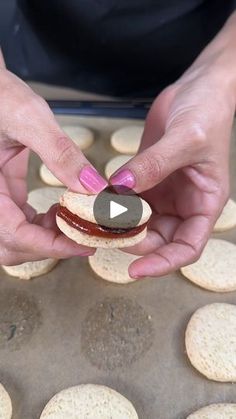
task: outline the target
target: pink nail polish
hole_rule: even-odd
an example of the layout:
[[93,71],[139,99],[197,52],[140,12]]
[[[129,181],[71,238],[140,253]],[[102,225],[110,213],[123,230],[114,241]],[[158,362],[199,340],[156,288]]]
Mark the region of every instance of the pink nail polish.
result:
[[89,192],[98,193],[102,191],[108,185],[107,183],[92,166],[86,166],[82,168],[82,169],[79,176],[79,179],[81,183]]
[[95,252],[93,250],[91,251],[86,251],[80,254],[79,255],[79,256],[84,257],[90,256],[94,255]]
[[130,170],[126,169],[124,170],[118,171],[116,174],[111,177],[110,182],[113,186],[117,185],[126,187],[130,189],[134,188],[135,184],[135,178],[133,174]]
[[141,277],[136,274],[132,274],[131,276],[130,274],[131,278],[135,279],[139,279]]
[[134,271],[133,273],[133,269],[130,267],[128,270],[130,277],[134,279],[138,279],[141,277]]

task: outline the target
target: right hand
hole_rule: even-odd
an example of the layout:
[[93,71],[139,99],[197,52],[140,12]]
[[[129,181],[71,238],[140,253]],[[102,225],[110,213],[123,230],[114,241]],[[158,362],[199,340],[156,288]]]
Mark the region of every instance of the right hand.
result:
[[53,114],[44,100],[33,92],[24,82],[2,67],[0,73],[0,93],[1,97],[0,118],[0,264],[9,265],[15,265],[28,261],[39,260],[51,257],[60,259],[78,255],[80,256],[92,254],[94,250],[77,244],[58,231],[55,222],[55,208],[51,208],[46,215],[36,215],[34,209],[27,204],[27,191],[26,180],[29,150],[34,151],[61,182],[75,192],[88,193],[98,193],[107,185],[106,181],[99,175],[76,145],[66,135],[56,122]]

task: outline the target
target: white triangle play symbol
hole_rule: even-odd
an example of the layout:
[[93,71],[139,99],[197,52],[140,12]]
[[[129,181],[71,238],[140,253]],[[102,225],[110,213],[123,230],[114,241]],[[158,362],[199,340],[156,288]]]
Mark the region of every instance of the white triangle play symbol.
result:
[[110,219],[112,219],[128,211],[128,208],[124,207],[124,206],[117,203],[113,201],[110,201]]

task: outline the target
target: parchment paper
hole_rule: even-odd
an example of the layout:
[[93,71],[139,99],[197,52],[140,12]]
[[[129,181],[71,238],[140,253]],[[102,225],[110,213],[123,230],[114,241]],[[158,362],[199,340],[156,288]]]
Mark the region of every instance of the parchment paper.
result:
[[[236,292],[219,294],[206,291],[195,286],[177,273],[158,279],[147,279],[125,286],[111,284],[100,279],[90,270],[87,260],[79,257],[60,262],[56,268],[48,274],[30,281],[23,281],[9,277],[1,270],[0,277],[0,381],[5,385],[11,396],[13,403],[14,419],[38,419],[47,401],[57,392],[64,388],[83,383],[96,383],[111,386],[132,401],[136,408],[140,419],[184,419],[193,411],[207,404],[217,402],[236,402],[236,385],[211,382],[196,372],[188,361],[185,353],[184,338],[185,328],[192,313],[199,307],[212,302],[223,302],[236,303]],[[99,170],[103,170],[105,162],[116,154],[109,145],[110,132],[133,121],[123,120],[60,117],[60,122],[74,123],[78,122],[94,129],[96,141],[86,154]],[[29,189],[44,186],[38,175],[40,160],[34,155],[30,164]],[[224,234],[216,236],[236,242],[236,229]],[[236,189],[235,185],[236,167],[234,163],[232,167],[232,197],[236,198]],[[235,162],[236,149],[234,144],[230,158]]]

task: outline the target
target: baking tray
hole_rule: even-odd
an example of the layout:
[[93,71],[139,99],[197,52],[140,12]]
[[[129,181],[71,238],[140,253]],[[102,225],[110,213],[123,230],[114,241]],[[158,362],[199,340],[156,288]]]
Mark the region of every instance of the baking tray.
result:
[[[0,276],[0,381],[5,385],[11,396],[13,403],[13,419],[38,419],[43,408],[49,399],[60,390],[80,383],[95,383],[107,385],[115,389],[132,401],[137,410],[140,419],[184,419],[193,411],[207,404],[217,402],[236,402],[236,387],[231,384],[224,384],[209,381],[195,371],[188,361],[185,351],[184,342],[185,328],[192,313],[198,308],[206,304],[217,302],[236,303],[236,292],[220,294],[209,292],[195,286],[177,273],[157,279],[145,279],[125,286],[108,283],[99,278],[90,270],[87,260],[80,257],[60,262],[56,268],[48,274],[30,281],[23,281],[7,276],[2,270]],[[132,120],[122,119],[59,116],[58,120],[62,123],[80,123],[93,129],[95,133],[96,141],[86,154],[99,170],[103,171],[105,162],[116,154],[109,145],[109,139],[111,132],[120,127],[132,123]],[[38,175],[40,161],[38,157],[33,155],[30,162],[29,179],[29,189],[44,186]],[[236,242],[236,229],[224,234],[218,234],[217,237]],[[236,168],[234,163],[231,168],[232,176],[232,197],[236,198],[236,188],[235,184]],[[236,149],[234,140],[230,159],[235,162]]]

